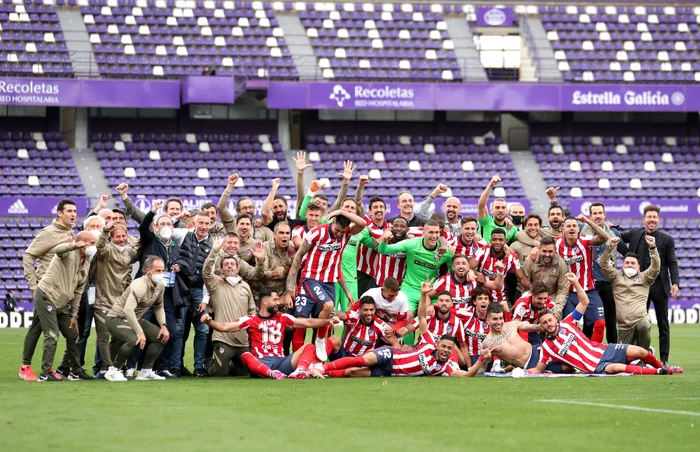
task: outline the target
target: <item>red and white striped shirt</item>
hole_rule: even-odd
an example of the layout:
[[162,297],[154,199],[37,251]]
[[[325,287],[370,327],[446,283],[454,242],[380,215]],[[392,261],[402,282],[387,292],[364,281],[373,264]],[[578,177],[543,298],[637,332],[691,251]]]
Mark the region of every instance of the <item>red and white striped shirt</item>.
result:
[[239,325],[241,330],[247,330],[251,351],[255,357],[259,358],[272,357],[284,357],[284,349],[283,338],[286,327],[294,325],[295,318],[290,315],[279,312],[271,317],[263,317],[258,314],[242,317],[236,321]]
[[437,293],[445,290],[449,291],[452,297],[454,305],[458,309],[463,305],[468,304],[471,300],[473,292],[477,285],[476,281],[471,282],[467,280],[463,283],[457,281],[452,273],[442,276],[434,283],[433,288]]
[[385,323],[375,315],[371,324],[367,325],[362,322],[360,313],[357,311],[350,310],[345,313],[347,319],[345,322],[348,328],[343,343],[343,348],[349,353],[355,356],[360,356],[373,349],[374,349],[379,339],[385,337],[387,328],[389,330],[389,325]]
[[483,341],[490,332],[490,327],[485,318],[483,319],[479,319],[474,308],[463,308],[457,311],[456,315],[461,319],[469,350],[469,354],[472,356],[480,355],[481,351],[481,345]]
[[336,283],[340,278],[340,265],[342,252],[348,241],[351,234],[349,226],[342,239],[339,240],[334,237],[331,231],[331,227],[332,223],[316,226],[305,234],[305,242],[312,246],[311,250],[305,255],[302,264],[302,268],[301,277],[327,283]]
[[294,227],[292,231],[291,238],[299,237],[303,240],[304,239],[306,234],[309,230],[308,226],[304,225],[299,225],[295,227]]
[[[379,287],[383,286],[385,279],[389,277],[394,277],[401,285],[406,269],[406,252],[397,252],[399,253],[385,254],[381,254],[377,253],[376,266],[374,274],[376,283]],[[389,241],[388,244],[393,244],[398,242]]]
[[586,338],[576,324],[577,322],[572,313],[565,318],[560,324],[559,330],[554,338],[546,336],[542,346],[540,362],[547,364],[552,361],[568,364],[584,372],[593,373],[600,362],[606,349],[606,345],[593,342]]
[[[460,343],[465,343],[466,339],[464,333],[464,329],[460,318],[450,313],[445,320],[440,319],[438,315],[427,317],[428,330],[433,336],[435,342],[439,341],[440,337],[446,334],[456,337]],[[419,320],[417,316],[412,322],[413,327],[418,331],[419,324]]]
[[[538,319],[540,310],[533,309],[532,304],[532,294],[529,292],[525,292],[522,297],[515,301],[513,308],[513,321],[528,322],[532,324],[536,324]],[[554,300],[549,296],[543,309],[547,309],[556,310],[556,306]]]
[[[438,363],[435,357],[435,353],[437,346],[430,332],[426,332],[419,337],[419,345],[410,350],[394,350],[392,376],[448,376],[459,367],[449,360],[443,364]],[[382,349],[377,351],[381,353]]]
[[461,254],[466,255],[468,260],[474,259],[476,255],[479,250],[487,248],[489,246],[487,242],[482,239],[478,241],[472,239],[472,243],[469,245],[467,245],[463,242],[461,234],[457,236],[453,237],[449,244],[455,248],[454,255]]
[[[506,253],[503,258],[496,258],[491,251],[491,247],[489,246],[478,251],[475,257],[478,263],[478,268],[487,280],[495,281],[497,277],[497,270],[495,266],[499,260],[504,264],[504,274],[508,273],[512,270],[517,270],[521,268],[519,260],[517,256],[514,252]],[[492,290],[493,301],[502,301],[508,298],[506,283],[505,282],[500,290]]]
[[[358,244],[357,263],[357,270],[373,277],[377,278],[377,260],[380,254],[371,248],[360,243]],[[381,227],[373,223],[369,217],[365,216],[365,219],[370,236],[375,240],[380,239],[384,232],[386,230],[391,228],[391,224],[386,220]]]
[[[555,243],[557,252],[569,266],[569,271],[577,276],[579,282],[585,291],[594,289],[593,274],[593,251],[592,242],[593,236],[587,235],[579,236],[574,246],[569,246],[566,241],[566,237],[562,236],[555,238]],[[570,285],[570,293],[575,291],[574,285]]]

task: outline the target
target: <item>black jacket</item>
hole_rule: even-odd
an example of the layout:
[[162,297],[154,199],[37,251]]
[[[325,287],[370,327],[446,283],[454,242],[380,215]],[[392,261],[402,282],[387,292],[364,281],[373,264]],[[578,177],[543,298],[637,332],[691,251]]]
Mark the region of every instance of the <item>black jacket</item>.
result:
[[197,288],[203,287],[202,269],[204,262],[208,256],[213,246],[213,242],[210,236],[200,242],[194,232],[187,232],[180,248],[180,256],[177,262],[182,268],[180,275],[186,283],[188,287]]
[[[673,237],[658,230],[651,235],[655,237],[656,241],[656,246],[660,255],[661,265],[660,273],[654,284],[662,284],[664,290],[667,296],[671,296],[671,285],[676,283],[680,288],[680,282],[678,264],[675,252],[675,243]],[[646,257],[640,256],[641,271],[646,270],[649,266],[648,249],[644,238],[646,235],[645,228],[639,227],[625,232],[621,234],[621,239],[625,242],[629,244],[629,251],[634,252],[639,254],[639,248],[642,241],[646,251]]]

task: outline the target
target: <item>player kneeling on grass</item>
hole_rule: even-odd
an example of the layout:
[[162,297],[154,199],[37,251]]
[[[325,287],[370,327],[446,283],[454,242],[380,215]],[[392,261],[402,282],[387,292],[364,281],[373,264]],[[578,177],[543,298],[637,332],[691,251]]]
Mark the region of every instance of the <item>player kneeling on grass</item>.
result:
[[[584,372],[600,374],[604,373],[613,374],[624,372],[641,375],[664,375],[684,372],[682,368],[676,366],[664,367],[657,357],[641,347],[624,344],[613,344],[607,345],[594,342],[588,339],[579,328],[577,324],[583,317],[589,304],[588,296],[576,277],[573,273],[568,273],[566,277],[576,289],[579,301],[574,311],[559,322],[554,311],[547,310],[541,311],[538,320],[540,326],[546,334],[539,363],[528,373],[541,373],[551,361],[568,364]],[[652,368],[629,365],[633,360],[640,360]]]
[[362,356],[342,358],[325,365],[324,370],[327,375],[338,378],[347,377],[377,377],[400,376],[439,376],[470,377],[475,376],[484,359],[491,357],[489,349],[483,348],[480,359],[466,372],[459,369],[458,365],[449,359],[454,350],[455,344],[454,336],[444,335],[436,342],[429,330],[426,318],[426,310],[431,301],[427,295],[432,289],[429,277],[427,281],[421,284],[421,297],[418,307],[419,330],[421,334],[418,346],[407,350],[397,350],[390,347],[383,347],[369,352]]
[[[144,275],[132,282],[125,292],[115,303],[107,314],[105,321],[114,342],[110,349],[110,354],[113,358],[113,363],[105,375],[105,379],[112,381],[127,381],[126,377],[122,374],[121,369],[127,359],[131,357],[138,346],[142,351],[148,344],[143,365],[135,380],[166,380],[152,371],[152,366],[171,336],[167,328],[163,300],[165,287],[163,282],[165,265],[161,258],[154,256],[148,256],[144,262],[143,267]],[[153,306],[154,314],[160,328],[142,317]]]
[[339,320],[345,322],[346,332],[342,340],[336,336],[331,336],[327,341],[327,353],[331,361],[347,357],[361,356],[370,350],[374,349],[381,340],[395,348],[400,348],[400,344],[396,338],[391,327],[376,316],[375,300],[369,296],[363,296],[359,301],[359,310],[351,310],[337,314]]
[[[293,353],[285,357],[283,340],[284,332],[287,326],[291,326],[295,328],[310,328],[331,327],[334,323],[334,319],[314,319],[296,318],[284,313],[279,312],[281,301],[278,293],[270,288],[261,288],[260,293],[260,311],[256,314],[243,317],[234,322],[223,322],[215,321],[208,315],[203,315],[201,321],[213,329],[223,333],[233,333],[244,330],[248,333],[251,352],[241,354],[241,361],[250,371],[252,376],[272,378],[278,380],[284,379],[288,377],[294,379],[303,379],[310,375],[309,369],[315,361],[316,349],[314,344],[308,344]],[[319,367],[318,374],[322,375]]]

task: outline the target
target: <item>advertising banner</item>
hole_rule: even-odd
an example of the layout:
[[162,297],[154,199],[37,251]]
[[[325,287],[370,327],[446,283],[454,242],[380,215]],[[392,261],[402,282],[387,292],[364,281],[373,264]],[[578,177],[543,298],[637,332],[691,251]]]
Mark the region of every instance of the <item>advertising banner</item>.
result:
[[[56,215],[56,207],[59,201],[64,198],[58,197],[41,197],[23,196],[6,196],[0,197],[0,216],[44,217],[51,217]],[[71,199],[76,202],[77,212],[78,217],[85,216],[90,207],[90,200],[86,197],[71,197]]]

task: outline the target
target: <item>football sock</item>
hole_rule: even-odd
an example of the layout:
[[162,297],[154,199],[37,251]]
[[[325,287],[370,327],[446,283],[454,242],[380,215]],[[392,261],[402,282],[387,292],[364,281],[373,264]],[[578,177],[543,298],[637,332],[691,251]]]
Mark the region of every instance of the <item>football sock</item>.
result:
[[322,326],[324,327],[319,327],[317,331],[317,338],[326,338],[328,334],[329,328],[328,326]]
[[244,353],[241,357],[242,363],[253,373],[257,375],[265,377],[269,377],[272,371],[266,365],[259,361],[250,353]]
[[[327,339],[326,342],[326,354],[329,355],[332,353],[333,353],[334,345],[331,339]],[[342,348],[342,343],[341,346]]]
[[365,361],[364,357],[348,357],[339,359],[331,362],[324,365],[324,371],[344,369],[355,367],[362,367],[365,365]]
[[631,373],[637,375],[657,375],[658,373],[657,369],[653,369],[637,366],[630,365],[626,365],[625,368],[625,372],[627,373]]
[[603,342],[605,327],[605,320],[601,319],[594,322],[593,331],[590,339],[595,342],[601,343]]
[[316,352],[314,344],[308,344],[304,346],[304,347],[296,368],[298,370],[306,370],[312,364],[316,357]]
[[294,352],[301,348],[304,344],[306,335],[306,328],[296,328],[294,331],[294,335],[292,341],[292,351]]
[[648,352],[647,356],[641,359],[645,364],[649,364],[656,368],[662,368],[663,364],[650,352]]
[[330,370],[324,372],[329,376],[333,378],[344,378],[345,376],[345,370]]

